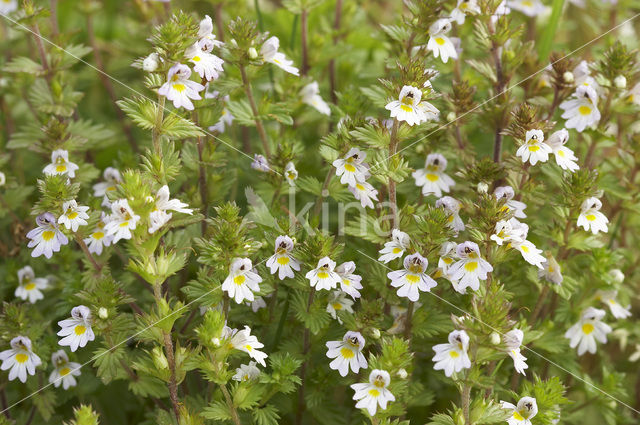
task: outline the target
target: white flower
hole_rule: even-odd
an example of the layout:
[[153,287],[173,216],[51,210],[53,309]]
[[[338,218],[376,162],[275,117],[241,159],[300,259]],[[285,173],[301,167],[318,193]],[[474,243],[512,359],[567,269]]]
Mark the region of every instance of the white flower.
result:
[[428,265],[428,260],[417,253],[405,257],[404,262],[404,270],[393,271],[388,273],[387,276],[391,281],[391,286],[398,288],[397,295],[401,297],[406,297],[411,301],[416,302],[419,298],[419,291],[428,292],[438,284],[425,272]]
[[611,269],[608,274],[611,279],[616,283],[620,284],[624,282],[625,277],[624,273],[619,269]]
[[245,305],[250,306],[253,312],[255,313],[261,309],[267,307],[267,306],[266,302],[263,297],[259,296],[252,301],[250,302],[245,302]]
[[432,104],[426,101],[421,101],[423,93],[419,88],[405,85],[401,90],[398,99],[388,103],[385,108],[390,111],[390,116],[400,121],[404,121],[411,126],[416,125],[429,120],[437,119],[439,112]]
[[74,362],[69,362],[68,356],[64,350],[60,350],[52,353],[51,360],[54,369],[49,378],[49,383],[53,384],[56,388],[62,384],[64,390],[77,385],[75,376],[80,376],[81,372],[80,373],[81,364]]
[[457,256],[461,259],[448,268],[448,272],[454,280],[458,280],[460,291],[465,291],[469,287],[473,290],[479,290],[479,280],[487,280],[487,273],[493,271],[492,266],[485,260],[481,258],[478,246],[476,243],[468,241],[458,245],[456,250]]
[[268,172],[272,170],[271,169],[266,158],[263,155],[259,154],[254,154],[254,158],[251,164],[251,168],[260,171],[264,172]]
[[113,237],[112,243],[115,244],[121,239],[131,239],[132,235],[131,230],[135,230],[140,217],[133,212],[126,199],[119,199],[111,204],[112,214],[107,217],[105,228],[105,233],[109,236]]
[[625,89],[627,86],[627,80],[625,76],[623,75],[619,75],[615,77],[613,81],[615,87],[621,89]]
[[148,229],[149,233],[153,233],[166,224],[172,218],[172,213],[167,213],[169,210],[191,215],[193,210],[185,207],[189,206],[177,199],[170,199],[170,194],[168,186],[164,184],[157,192],[155,198],[152,199],[155,203],[154,208],[150,214],[149,217],[150,224]]
[[68,244],[68,239],[59,229],[57,225],[55,216],[49,212],[45,212],[36,217],[36,228],[31,230],[25,237],[31,239],[28,244],[29,249],[35,247],[31,254],[32,257],[37,257],[43,255],[47,258],[51,258],[54,252],[60,251],[60,246]]
[[352,193],[356,199],[360,201],[363,208],[374,208],[374,201],[378,201],[378,191],[372,185],[367,182],[356,182],[355,186],[349,186],[349,189]]
[[527,240],[522,241],[514,241],[510,242],[509,246],[519,251],[524,259],[526,261],[530,264],[537,266],[540,270],[544,269],[543,263],[547,260],[545,257],[541,255],[543,251],[539,249],[531,242]]
[[176,64],[170,68],[168,72],[167,81],[162,85],[158,91],[160,95],[165,96],[168,100],[172,101],[175,108],[183,107],[188,110],[195,109],[191,100],[201,100],[199,92],[205,89],[203,85],[189,79],[191,75],[191,71],[188,66],[181,64]]
[[494,13],[491,17],[491,21],[495,24],[501,15],[502,16],[510,14],[511,10],[507,5],[507,1],[503,0],[497,7]]
[[310,105],[321,113],[326,115],[330,115],[331,111],[329,106],[322,98],[319,94],[319,90],[318,83],[314,81],[301,89],[300,94],[303,103]]
[[607,339],[606,335],[612,331],[611,327],[601,321],[607,313],[603,310],[590,307],[583,311],[580,320],[565,333],[565,338],[570,339],[570,348],[578,347],[578,355],[581,356],[587,351],[593,354],[596,352],[596,340],[602,343],[606,343]]
[[591,231],[594,235],[601,231],[605,233],[608,232],[608,228],[607,224],[609,221],[605,215],[600,212],[602,205],[601,201],[594,197],[590,197],[583,202],[581,208],[581,212],[578,218],[577,223],[578,226],[582,226],[586,231]]
[[308,272],[305,276],[310,282],[311,287],[315,287],[318,290],[327,289],[325,290],[335,289],[341,281],[340,276],[334,271],[336,263],[328,257],[324,257],[318,261],[318,267]]
[[526,363],[527,358],[522,355],[520,349],[524,337],[524,333],[518,329],[513,329],[505,334],[505,343],[508,351],[508,355],[513,359],[514,365],[515,370],[519,373],[526,375],[524,370],[528,368],[528,365]]
[[554,257],[549,254],[546,259],[546,261],[542,263],[543,269],[538,271],[538,277],[543,278],[557,285],[561,284],[563,280],[563,277],[561,273],[561,267],[557,262]]
[[101,205],[110,208],[111,203],[108,198],[107,195],[108,192],[115,191],[118,184],[122,182],[122,178],[120,172],[115,168],[111,167],[107,167],[103,172],[103,176],[104,182],[100,182],[94,185],[93,184],[94,196],[99,197],[101,196],[104,197]]
[[260,370],[256,366],[256,362],[251,361],[248,365],[241,364],[240,367],[236,369],[236,374],[232,378],[233,380],[240,381],[250,381],[254,380],[258,378],[260,374]]
[[437,200],[435,206],[439,208],[443,208],[448,215],[448,226],[456,232],[465,230],[465,226],[462,220],[459,215],[459,212],[461,208],[461,203],[455,199],[449,196],[445,196]]
[[221,98],[219,92],[214,90],[213,92],[205,91],[205,98],[208,99],[214,98],[223,103],[223,107],[219,121],[214,125],[209,127],[208,130],[214,132],[214,131],[221,134],[224,133],[226,127],[233,123],[234,117],[229,111],[226,106],[230,99],[229,94]]
[[227,339],[229,339],[228,343],[229,347],[235,349],[246,352],[251,358],[255,360],[264,367],[266,367],[265,360],[269,355],[257,349],[265,347],[264,345],[258,341],[256,336],[251,335],[251,329],[246,325],[243,330],[231,329],[225,326],[223,333]]
[[220,41],[216,40],[216,36],[213,33],[213,24],[212,20],[209,15],[205,15],[205,18],[201,20],[199,27],[198,36],[199,40],[198,45],[201,50],[208,53],[212,51],[214,47],[219,47],[225,44]]
[[[440,249],[439,254],[438,268],[440,271],[441,275],[449,279],[448,270],[449,266],[453,263],[456,257],[456,253],[457,245],[455,242],[448,241],[443,243]],[[436,277],[440,277],[437,273]]]
[[67,150],[59,149],[52,152],[51,157],[51,163],[46,166],[43,170],[46,175],[66,175],[70,178],[75,178],[75,171],[79,169],[78,165],[69,161],[69,155]]
[[339,290],[332,292],[329,297],[328,303],[326,308],[326,312],[330,314],[332,318],[337,320],[342,325],[342,321],[336,312],[340,311],[344,311],[352,314],[354,312],[352,307],[355,302],[350,298],[348,298],[347,294]]
[[226,292],[230,298],[234,299],[236,303],[240,304],[245,300],[254,301],[254,292],[260,291],[259,283],[262,282],[262,278],[252,270],[252,263],[250,259],[246,258],[235,258],[232,262],[229,268],[229,274],[222,285],[222,290]]
[[554,132],[549,138],[546,143],[550,146],[555,157],[556,162],[562,169],[574,172],[580,168],[576,162],[578,158],[577,158],[572,150],[564,146],[569,138],[569,132],[565,129],[561,129],[561,130]]
[[99,255],[101,254],[104,246],[110,246],[114,236],[106,235],[105,230],[106,222],[105,224],[106,217],[104,211],[100,220],[93,231],[88,237],[84,239],[85,244],[87,244],[89,252]]
[[89,206],[79,206],[75,200],[70,200],[63,203],[62,210],[63,208],[63,214],[58,219],[58,223],[64,225],[69,230],[76,232],[81,224],[83,226],[88,224],[86,220],[90,217],[87,213]]
[[143,70],[149,72],[154,72],[158,67],[160,62],[160,58],[158,54],[154,52],[150,54],[143,60],[142,66]]
[[449,377],[455,372],[457,373],[466,368],[471,368],[471,362],[467,353],[469,342],[469,337],[464,330],[453,330],[448,337],[448,343],[435,345],[433,348],[435,354],[432,360],[437,363],[433,366],[435,370],[444,370],[446,376]]
[[521,242],[526,239],[528,232],[528,225],[520,222],[514,218],[498,221],[495,226],[495,233],[489,237],[500,246],[504,243],[517,242]]
[[95,337],[94,333],[91,327],[91,311],[84,305],[75,306],[71,311],[71,318],[57,322],[61,329],[56,335],[64,337],[59,342],[59,346],[69,346],[71,351],[74,352],[80,347],[84,347],[89,341],[93,341]]
[[477,14],[481,13],[481,10],[477,3],[477,0],[458,0],[457,7],[453,9],[450,16],[457,24],[461,25],[465,22],[466,14]]
[[432,194],[439,198],[442,197],[442,192],[448,193],[451,187],[455,185],[455,183],[451,177],[444,173],[447,166],[447,161],[445,157],[438,153],[432,153],[427,156],[425,163],[425,168],[417,170],[411,174],[414,177],[416,185],[422,188],[423,195],[427,196]]
[[433,23],[429,29],[429,40],[427,44],[427,49],[433,52],[435,58],[441,57],[443,63],[447,63],[449,58],[456,59],[458,58],[458,54],[452,41],[446,34],[451,30],[451,21],[448,19],[439,19]]
[[515,218],[526,218],[526,214],[523,212],[527,205],[522,202],[513,199],[515,195],[513,188],[510,186],[503,186],[495,188],[494,195],[497,200],[504,200],[505,204],[502,210],[505,211],[509,211],[513,212]]
[[565,128],[573,128],[580,132],[584,131],[588,127],[595,125],[600,121],[601,115],[597,107],[598,96],[596,90],[590,86],[581,85],[577,89],[572,98],[561,103],[559,107],[564,110],[562,118],[566,119]]
[[362,289],[363,287],[361,283],[362,277],[354,273],[356,268],[356,264],[352,261],[343,263],[335,268],[335,272],[340,276],[341,280],[340,284],[341,290],[349,295],[354,299],[360,298],[361,296],[359,289]]
[[338,370],[341,376],[346,376],[350,368],[354,373],[358,373],[359,369],[367,369],[368,365],[367,360],[361,352],[365,344],[365,338],[358,332],[354,332],[350,331],[345,333],[342,341],[329,341],[325,344],[328,349],[326,354],[328,358],[333,359],[330,363],[330,368],[334,370]]
[[18,9],[18,4],[17,0],[3,0],[1,1],[0,2],[0,15],[7,15],[12,12]]
[[629,90],[627,94],[627,98],[628,102],[633,103],[636,105],[640,106],[640,82],[638,82],[633,88]]
[[538,162],[545,162],[547,161],[552,150],[550,146],[544,143],[544,135],[542,130],[535,129],[526,131],[526,138],[525,143],[518,148],[516,155],[520,157],[525,164],[528,160],[533,166]]
[[2,172],[0,170],[0,187],[5,185],[6,181],[6,175]]
[[501,400],[501,407],[506,410],[510,410],[512,414],[507,420],[508,425],[532,425],[531,418],[535,417],[538,412],[538,409],[536,399],[531,397],[523,397],[518,402],[517,406]]
[[511,0],[507,1],[507,5],[512,9],[516,10],[530,17],[534,17],[544,13],[546,8],[540,0]]
[[383,370],[373,369],[369,376],[369,383],[362,383],[352,384],[351,387],[355,392],[353,399],[358,401],[355,408],[366,408],[370,416],[374,416],[379,405],[382,410],[385,410],[389,401],[395,401],[395,397],[387,388],[390,382],[390,376],[388,372]]
[[332,164],[336,169],[336,175],[342,178],[339,181],[343,184],[347,184],[350,186],[355,186],[357,182],[364,183],[369,176],[368,165],[364,161],[366,157],[366,153],[356,148],[351,148],[344,157],[334,160]]
[[260,53],[264,61],[274,64],[287,72],[297,76],[299,75],[299,70],[293,66],[293,61],[287,59],[283,53],[278,52],[279,46],[279,38],[272,36],[264,42],[261,48]]
[[10,370],[8,376],[8,380],[11,381],[17,378],[24,384],[27,379],[27,374],[31,375],[35,375],[35,368],[41,364],[41,360],[32,350],[31,340],[27,337],[23,336],[17,336],[10,341],[11,349],[0,352],[0,360],[2,363],[0,370]]
[[626,308],[619,304],[616,299],[617,295],[617,290],[608,290],[606,291],[600,291],[596,294],[596,298],[608,306],[613,316],[618,319],[623,319],[631,317],[630,306]]
[[220,75],[220,73],[224,71],[222,65],[225,61],[215,55],[204,51],[200,48],[200,44],[197,42],[185,51],[185,56],[194,66],[194,70],[199,76],[207,81],[218,79]]
[[48,287],[48,280],[44,278],[36,278],[33,270],[30,266],[26,266],[18,270],[17,274],[18,276],[19,284],[14,293],[15,296],[23,300],[28,300],[32,304],[39,300],[45,298],[41,291]]
[[295,186],[295,180],[297,180],[298,176],[298,171],[297,171],[293,162],[288,162],[286,166],[285,167],[284,174],[286,179],[290,186]]
[[384,244],[384,248],[378,252],[382,255],[377,259],[385,264],[396,258],[399,258],[403,256],[406,249],[408,249],[411,241],[408,234],[397,229],[392,229],[392,240]]
[[300,263],[295,259],[291,253],[294,247],[294,242],[289,236],[283,235],[277,237],[275,243],[275,253],[266,261],[266,266],[270,268],[271,275],[278,272],[278,276],[281,281],[288,277],[293,279],[294,275],[293,270],[300,271]]

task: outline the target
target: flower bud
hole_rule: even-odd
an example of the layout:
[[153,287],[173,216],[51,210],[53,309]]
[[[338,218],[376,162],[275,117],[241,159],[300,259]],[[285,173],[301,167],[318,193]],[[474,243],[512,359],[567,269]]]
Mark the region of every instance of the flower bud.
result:
[[161,347],[157,346],[152,350],[152,358],[155,366],[159,369],[168,369],[168,361]]
[[609,273],[610,277],[612,278],[615,283],[620,284],[624,281],[625,276],[620,269],[611,269]]
[[403,368],[402,367],[399,371],[398,369],[397,376],[400,377],[402,379],[406,379],[408,375],[407,371]]
[[493,345],[497,345],[500,344],[501,340],[500,335],[496,332],[492,332],[490,335],[490,341]]
[[624,75],[618,75],[618,76],[614,78],[614,86],[617,88],[622,89],[626,88],[627,84],[627,81]]
[[213,338],[212,338],[211,342],[212,342],[214,346],[219,347],[221,344],[221,342],[219,338],[215,337]]
[[98,316],[102,319],[104,320],[108,318],[108,310],[104,307],[100,307],[98,311]]
[[371,334],[374,339],[379,339],[381,335],[380,330],[376,328],[374,328],[371,330]]
[[455,121],[456,117],[456,116],[455,112],[452,111],[448,113],[446,117],[447,122],[451,122]]
[[485,194],[487,193],[489,188],[488,184],[484,182],[480,182],[479,184],[478,182],[477,189],[478,193]]
[[258,56],[258,54],[255,48],[254,47],[250,47],[248,51],[248,55],[250,59],[256,59]]
[[568,71],[566,71],[563,75],[563,80],[564,82],[569,84],[574,82],[574,76],[572,72]]
[[156,70],[158,68],[159,62],[159,58],[158,54],[154,52],[149,55],[144,59],[143,64],[143,70],[148,72],[152,72]]
[[1,186],[5,185],[6,181],[6,177],[4,173],[2,172],[0,172],[0,186]]

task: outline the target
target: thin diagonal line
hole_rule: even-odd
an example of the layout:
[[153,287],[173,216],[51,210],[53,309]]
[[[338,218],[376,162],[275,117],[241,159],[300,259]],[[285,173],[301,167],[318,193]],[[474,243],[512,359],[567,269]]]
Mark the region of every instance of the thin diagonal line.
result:
[[[103,71],[52,41],[41,35],[37,34],[29,28],[5,15],[1,15],[6,19],[44,41],[69,55],[78,61],[84,64],[115,82],[128,89],[134,93],[153,103],[157,106],[159,106],[158,102],[118,79]],[[209,132],[202,127],[198,126],[205,134],[210,136],[214,139],[250,159],[255,160],[251,156],[220,138]],[[165,106],[163,106],[163,110],[168,113],[183,118],[180,115],[169,109]],[[283,174],[273,169],[267,164],[267,168],[277,174],[283,176]]]
[[[541,354],[537,352],[525,345],[522,345],[523,348],[539,357],[567,373],[573,377],[584,383],[620,404],[628,408],[636,413],[640,414],[640,411],[620,400],[614,396],[601,389],[590,382],[580,377]],[[488,324],[472,314],[434,293],[430,291],[426,291],[431,295],[442,301],[452,307],[465,314],[504,337],[507,336],[499,330]],[[390,267],[356,248],[357,252],[371,260],[378,263],[387,269],[393,271]]]
[[[394,154],[387,157],[385,161],[387,161],[392,157],[406,150],[435,133],[447,127],[451,124],[459,120],[465,116],[478,109],[514,88],[534,77],[547,69],[549,65],[553,65],[558,62],[563,60],[598,40],[616,29],[640,16],[640,12],[632,17],[626,20],[586,43],[570,52],[566,55],[534,73],[521,80],[517,83],[507,88],[471,109],[452,120],[446,123],[401,149]],[[370,168],[378,166],[382,161],[379,161]]]

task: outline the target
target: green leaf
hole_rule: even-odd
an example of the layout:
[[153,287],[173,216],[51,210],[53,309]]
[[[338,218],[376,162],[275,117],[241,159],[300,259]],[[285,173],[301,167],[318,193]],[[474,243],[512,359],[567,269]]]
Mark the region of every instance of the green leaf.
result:
[[227,106],[228,109],[238,123],[245,126],[255,126],[255,118],[251,109],[251,107],[247,100],[243,99],[235,101],[233,100],[228,101]]
[[263,408],[257,409],[252,410],[252,416],[254,420],[257,425],[278,425],[280,417],[276,408],[270,405],[268,405]]
[[538,48],[538,56],[543,62],[547,60],[553,44],[564,5],[564,0],[552,0],[552,8],[550,16],[540,37],[540,40],[536,43]]
[[38,63],[29,58],[25,57],[16,57],[3,67],[3,71],[11,73],[26,73],[38,76],[44,75],[44,70],[42,66]]
[[164,118],[162,125],[161,133],[172,138],[183,139],[193,137],[204,136],[205,134],[196,124],[189,120],[182,117],[175,113],[169,113]]
[[133,99],[126,99],[117,101],[118,106],[124,111],[126,115],[130,118],[140,127],[145,130],[150,130],[154,128],[157,108],[157,104],[147,99],[140,97],[136,97]]

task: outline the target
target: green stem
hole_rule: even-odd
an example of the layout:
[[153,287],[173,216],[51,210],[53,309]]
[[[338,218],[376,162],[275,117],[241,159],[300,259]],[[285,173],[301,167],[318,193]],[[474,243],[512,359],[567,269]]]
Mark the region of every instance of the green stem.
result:
[[237,410],[236,410],[229,392],[228,391],[225,385],[220,385],[221,390],[224,396],[226,402],[229,408],[231,413],[232,419],[235,425],[241,425],[241,423],[238,415]]
[[[390,207],[392,215],[393,228],[398,228],[399,224],[398,221],[398,211],[396,195],[396,183],[391,176],[389,180],[388,186]],[[393,158],[396,154],[398,142],[397,135],[399,124],[399,120],[394,120],[390,138],[389,153],[389,162],[393,161]]]
[[165,97],[159,94],[158,98],[156,114],[154,127],[152,133],[152,139],[154,148],[154,152],[158,155],[161,155],[160,139],[161,135],[164,113],[165,101]]
[[246,95],[251,107],[254,118],[254,121],[262,143],[264,151],[267,156],[271,156],[271,152],[269,146],[269,142],[262,122],[259,118],[259,112],[252,92],[252,88],[244,66],[241,65],[239,66],[244,87]]
[[301,75],[306,76],[308,72],[309,68],[308,51],[308,11],[304,8],[301,13],[301,44],[302,56]]

